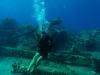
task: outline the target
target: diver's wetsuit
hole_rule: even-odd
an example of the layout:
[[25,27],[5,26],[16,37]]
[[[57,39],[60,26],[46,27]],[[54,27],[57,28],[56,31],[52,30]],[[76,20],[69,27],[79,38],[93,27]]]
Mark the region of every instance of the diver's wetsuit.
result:
[[39,51],[38,49],[38,51],[43,58],[43,59],[46,58],[47,58],[49,50],[50,52],[52,48],[52,39],[45,33],[44,33],[42,38],[40,40],[38,44]]

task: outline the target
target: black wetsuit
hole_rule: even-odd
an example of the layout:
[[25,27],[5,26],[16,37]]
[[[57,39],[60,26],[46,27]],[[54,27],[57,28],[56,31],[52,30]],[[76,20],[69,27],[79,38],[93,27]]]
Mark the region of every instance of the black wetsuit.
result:
[[44,34],[42,38],[40,40],[38,44],[38,48],[39,48],[38,52],[39,52],[42,57],[43,55],[43,58],[47,58],[49,52],[51,51],[52,47],[52,39],[46,34]]

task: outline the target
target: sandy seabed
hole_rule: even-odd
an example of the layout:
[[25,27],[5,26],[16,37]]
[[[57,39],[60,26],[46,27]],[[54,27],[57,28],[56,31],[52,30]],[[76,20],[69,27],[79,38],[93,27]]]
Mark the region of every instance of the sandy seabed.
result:
[[22,58],[18,58],[8,57],[0,57],[0,75],[13,75],[11,72],[12,68],[12,64],[15,62],[20,60]]
[[[0,75],[13,75],[11,72],[12,68],[12,64],[17,61],[21,61],[19,60],[23,61],[24,59],[24,61],[28,59],[17,58],[11,57],[0,57]],[[69,69],[75,70],[77,70],[75,71],[79,74],[77,75],[94,75],[92,70],[85,67],[79,67],[75,66],[77,67],[73,66],[68,66],[71,68]],[[98,73],[97,75],[99,75]]]

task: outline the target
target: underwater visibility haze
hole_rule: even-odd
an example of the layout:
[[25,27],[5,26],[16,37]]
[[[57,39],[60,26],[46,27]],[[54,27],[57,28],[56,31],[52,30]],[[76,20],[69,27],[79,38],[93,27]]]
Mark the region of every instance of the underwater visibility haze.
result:
[[0,0],[0,75],[100,75],[100,0]]
[[[100,9],[100,3],[99,5],[100,1],[99,0],[93,1],[95,0],[43,0],[45,3],[46,13],[46,17],[48,20],[53,18],[56,17],[61,17],[63,20],[64,25],[67,27],[74,29],[80,29],[78,30],[85,29],[91,29],[100,27],[100,21],[99,23],[100,17],[100,11],[99,7]],[[31,16],[36,16],[34,15],[33,2],[35,0],[28,0],[30,1],[26,0],[22,1],[23,0],[0,0],[0,19],[7,17],[15,18],[18,21],[22,23],[33,23],[34,21],[34,17]]]

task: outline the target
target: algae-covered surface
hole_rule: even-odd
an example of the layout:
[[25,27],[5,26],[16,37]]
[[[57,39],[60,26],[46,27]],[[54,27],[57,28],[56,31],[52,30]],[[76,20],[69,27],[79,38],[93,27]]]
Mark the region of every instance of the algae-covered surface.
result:
[[[73,32],[69,32],[65,30],[59,30],[59,32],[56,32],[56,29],[53,29],[54,32],[53,33],[51,29],[49,33],[47,35],[52,34],[52,38],[54,45],[52,48],[53,49],[49,52],[48,53],[48,58],[44,60],[41,60],[41,63],[40,63],[32,74],[35,75],[99,75],[100,71],[100,30],[87,31],[81,32],[77,34]],[[37,33],[35,30],[33,35],[34,26],[32,30],[28,30],[26,26],[26,30],[13,35],[13,36],[9,38],[8,35],[2,36],[1,38],[7,37],[5,41],[5,38],[2,42],[2,39],[0,39],[1,43],[0,50],[0,75],[21,75],[21,73],[25,72],[25,71],[29,65],[33,57],[38,50],[38,48],[37,44],[39,40],[36,40],[40,37],[35,34]],[[20,66],[20,68],[18,67],[17,71],[16,69],[16,64],[19,66]],[[24,27],[20,28],[23,29],[23,28]],[[13,38],[14,40],[11,39]],[[10,36],[10,33],[9,34]],[[88,37],[85,37],[86,36]]]
[[0,57],[0,75],[14,75],[11,73],[12,69],[12,65],[14,62],[22,60],[20,61],[24,60],[20,58],[8,57]]
[[[42,63],[38,66],[37,70],[41,70],[41,71],[50,73],[59,72],[57,73],[62,72],[67,74],[65,75],[69,74],[67,75],[98,75],[100,74],[96,74],[96,72],[91,68],[84,66],[79,66],[71,65],[63,64],[51,61],[47,61],[44,60],[40,62]],[[28,59],[17,58],[11,57],[0,57],[0,75],[16,75],[16,73],[14,74],[15,73],[11,73],[12,69],[12,64],[15,62],[21,62],[22,64],[20,65],[23,65],[27,67],[29,62],[32,60]],[[20,75],[19,73],[18,75]]]

